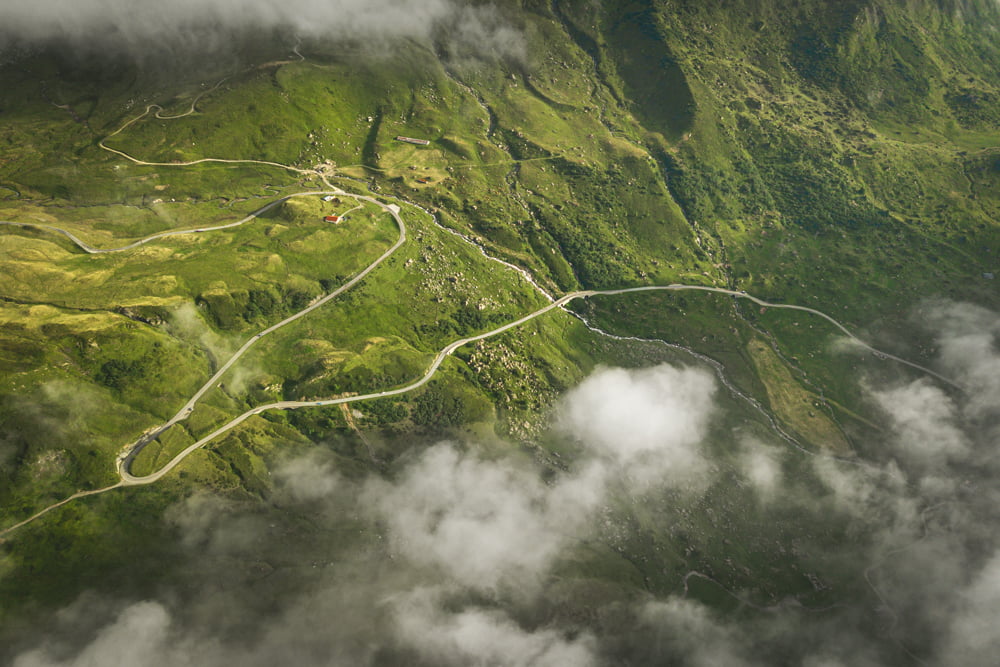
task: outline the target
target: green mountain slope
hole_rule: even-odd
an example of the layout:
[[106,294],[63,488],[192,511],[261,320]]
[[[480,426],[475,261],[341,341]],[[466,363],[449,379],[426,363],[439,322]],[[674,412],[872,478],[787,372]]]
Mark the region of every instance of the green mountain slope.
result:
[[[0,531],[80,491],[117,484],[117,462],[129,446],[171,418],[243,343],[335,290],[393,246],[400,234],[387,204],[399,205],[407,237],[398,250],[349,291],[257,343],[189,412],[148,444],[132,462],[134,475],[151,474],[197,440],[261,404],[318,401],[399,388],[419,379],[445,345],[513,322],[572,292],[676,284],[732,291],[644,292],[579,299],[500,335],[461,347],[415,392],[347,405],[261,412],[196,452],[159,483],[74,501],[0,538],[0,637],[12,638],[89,589],[105,595],[119,579],[136,599],[202,586],[173,512],[202,490],[226,501],[224,515],[288,526],[289,548],[312,562],[340,549],[394,558],[378,520],[341,497],[326,514],[287,496],[278,472],[288,459],[319,448],[328,467],[360,488],[376,477],[398,482],[433,443],[450,437],[491,461],[513,457],[553,486],[588,460],[580,444],[560,430],[561,398],[602,366],[693,365],[717,379],[718,416],[705,438],[717,476],[695,497],[669,491],[638,501],[628,479],[615,482],[598,532],[569,545],[530,603],[509,589],[456,595],[456,606],[480,599],[513,607],[522,627],[568,627],[572,636],[630,637],[608,608],[680,594],[741,622],[753,609],[850,607],[847,624],[871,642],[879,661],[908,663],[895,634],[880,632],[868,567],[840,548],[879,545],[883,506],[859,519],[840,507],[818,528],[815,509],[837,494],[813,456],[864,468],[888,462],[890,424],[871,387],[930,377],[886,358],[889,354],[948,375],[934,331],[925,327],[929,301],[960,301],[1000,311],[1000,98],[1000,6],[992,0],[627,0],[510,0],[495,11],[524,38],[522,56],[463,58],[445,40],[404,40],[376,55],[364,39],[288,41],[281,33],[236,42],[229,57],[194,57],[195,68],[113,62],[49,47],[6,54],[0,78],[0,222],[0,318]],[[258,560],[281,575],[249,587],[278,599],[318,581],[275,546],[211,557],[216,570],[237,559],[234,582],[258,582]],[[760,501],[743,465],[749,443],[763,442],[796,493],[788,504]],[[739,299],[739,293],[826,312],[881,352],[844,353],[842,332],[819,316]],[[632,664],[663,658],[624,638],[603,656]],[[113,253],[94,253],[174,230],[190,230]],[[920,647],[920,623],[904,618],[906,644]],[[966,405],[963,391],[941,384],[945,404]],[[391,646],[372,664],[406,662]],[[827,618],[819,614],[807,631],[822,634]]]

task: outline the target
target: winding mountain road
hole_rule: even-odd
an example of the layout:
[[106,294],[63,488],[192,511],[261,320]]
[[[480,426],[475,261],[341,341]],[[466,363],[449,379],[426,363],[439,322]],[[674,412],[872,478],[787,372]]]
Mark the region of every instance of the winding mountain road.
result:
[[101,149],[121,157],[139,166],[170,167],[179,167],[210,163],[227,164],[254,164],[274,167],[304,175],[317,175],[316,169],[305,169],[276,162],[248,159],[204,158],[188,161],[152,162],[139,159],[123,151],[107,146],[106,142],[119,134],[132,125],[150,114],[155,109],[154,117],[164,120],[181,118],[193,114],[199,96],[187,112],[174,116],[161,116],[162,107],[156,104],[148,105],[143,113],[125,123],[117,130],[99,141],[98,145]]
[[[394,389],[348,397],[313,401],[283,401],[262,405],[247,411],[186,448],[159,470],[147,476],[133,476],[126,465],[120,466],[119,471],[125,486],[149,484],[157,481],[176,467],[189,455],[253,416],[269,410],[282,410],[339,405],[383,398],[409,393],[423,386],[434,376],[445,359],[458,349],[470,343],[496,336],[526,323],[555,309],[564,307],[573,300],[598,296],[610,296],[658,291],[680,291],[687,290],[711,292],[747,299],[763,306],[801,311],[819,316],[833,324],[849,338],[861,347],[885,358],[894,360],[933,376],[960,390],[958,385],[930,369],[882,352],[862,341],[841,324],[826,314],[808,307],[772,303],[749,295],[744,292],[725,289],[691,285],[674,284],[666,286],[647,286],[614,290],[587,290],[572,292],[541,308],[519,319],[484,333],[459,339],[451,343],[438,352],[422,377],[410,384]],[[193,405],[195,398],[188,405]]]
[[[316,310],[361,281],[400,248],[407,241],[406,228],[399,205],[382,202],[372,197],[348,193],[336,187],[329,190],[298,193],[281,198],[237,222],[203,229],[207,231],[226,229],[248,222],[271,208],[293,197],[333,194],[375,204],[392,215],[400,233],[396,242],[379,257],[342,286],[300,311],[256,334],[239,348],[170,420],[145,434],[118,458],[117,467],[121,482],[111,486],[75,494],[0,532],[0,537],[75,499],[94,495],[118,488],[152,484],[173,470],[194,452],[238,426],[251,417],[270,410],[282,410],[340,405],[406,394],[421,387],[431,380],[447,357],[465,345],[496,336],[533,320],[576,299],[664,291],[699,291],[746,299],[763,307],[801,311],[823,318],[860,347],[884,359],[890,359],[930,375],[961,391],[960,386],[933,370],[879,350],[860,339],[838,321],[819,310],[802,306],[769,302],[741,291],[697,285],[674,284],[663,286],[646,286],[609,290],[583,290],[570,293],[523,317],[484,333],[459,339],[447,345],[436,354],[424,374],[417,380],[405,386],[362,395],[315,401],[283,401],[262,405],[248,410],[187,447],[156,472],[143,476],[133,475],[130,471],[131,463],[144,446],[155,439],[167,429],[188,417],[196,404],[242,356],[262,338]],[[115,249],[90,249],[95,252],[120,252],[165,236],[195,233],[195,230],[180,230],[155,235]],[[85,250],[89,247],[67,231],[47,225],[28,225],[63,234],[72,239]]]
[[324,191],[306,191],[288,195],[272,202],[251,213],[244,218],[234,222],[214,226],[165,231],[142,238],[126,245],[110,248],[97,248],[85,242],[68,230],[45,224],[38,223],[7,221],[0,221],[0,225],[39,229],[63,235],[88,254],[104,254],[115,253],[130,250],[160,239],[227,229],[238,227],[250,222],[272,209],[289,200],[298,197],[332,194],[343,195],[348,194],[338,189]]
[[838,321],[824,312],[811,308],[802,306],[769,302],[748,294],[744,291],[737,291],[728,289],[694,285],[673,284],[668,286],[647,286],[617,290],[607,290],[592,293],[606,296],[638,292],[670,290],[677,291],[689,290],[723,294],[746,299],[757,304],[768,308],[792,310],[808,313],[820,317],[831,324],[857,345],[881,358],[895,361],[932,376],[939,380],[960,391],[965,391],[962,387],[948,378],[928,368],[894,355],[878,350],[859,338]]
[[[339,189],[308,193],[315,196],[333,194],[376,204],[392,216],[397,225],[399,236],[396,242],[381,255],[360,272],[338,288],[299,311],[256,334],[244,343],[198,390],[182,408],[168,421],[143,435],[128,451],[118,458],[118,469],[124,481],[129,482],[128,471],[133,460],[145,446],[175,424],[184,420],[191,414],[196,404],[206,392],[210,390],[233,365],[264,337],[311,313],[351,288],[362,280],[399,249],[407,240],[405,224],[399,214],[401,209],[395,204],[385,204],[370,197],[351,194]],[[286,201],[290,196],[278,201]]]
[[[144,476],[133,475],[130,470],[134,458],[143,448],[172,426],[186,419],[207,391],[262,338],[306,316],[357,284],[397,251],[407,240],[406,226],[400,214],[401,206],[383,202],[368,196],[349,193],[332,185],[319,169],[304,169],[275,162],[237,159],[205,158],[184,162],[148,162],[107,146],[105,142],[156,110],[156,117],[164,120],[183,117],[195,113],[197,103],[202,96],[219,87],[220,82],[194,99],[188,112],[174,116],[162,116],[159,105],[149,105],[143,114],[127,122],[97,144],[103,149],[141,166],[181,167],[207,163],[256,164],[280,168],[304,175],[316,176],[327,186],[327,190],[301,192],[279,198],[238,221],[217,226],[161,232],[117,248],[95,248],[68,231],[51,225],[5,221],[0,224],[41,229],[63,235],[89,254],[122,252],[159,239],[187,234],[217,231],[243,225],[293,197],[336,195],[374,204],[393,216],[399,231],[399,238],[393,245],[364,269],[340,287],[296,313],[254,335],[232,355],[170,420],[148,431],[117,458],[116,465],[121,481],[108,487],[77,493],[0,532],[0,538],[75,499],[95,495],[118,488],[152,484],[170,472],[197,450],[238,426],[251,417],[270,410],[286,410],[340,405],[406,394],[421,387],[431,380],[447,357],[464,345],[496,336],[522,325],[578,299],[662,291],[702,291],[746,299],[764,307],[802,311],[823,318],[862,348],[884,359],[890,359],[930,375],[957,389],[961,387],[931,369],[879,350],[864,342],[831,316],[813,308],[769,302],[741,291],[697,285],[674,284],[663,286],[647,286],[608,290],[583,290],[569,293],[555,300],[523,269],[498,260],[527,279],[550,303],[516,320],[484,333],[455,340],[437,353],[422,376],[408,385],[373,393],[333,399],[308,401],[281,401],[259,406],[246,411],[184,449],[159,470]],[[485,250],[462,235],[455,233],[485,254]]]

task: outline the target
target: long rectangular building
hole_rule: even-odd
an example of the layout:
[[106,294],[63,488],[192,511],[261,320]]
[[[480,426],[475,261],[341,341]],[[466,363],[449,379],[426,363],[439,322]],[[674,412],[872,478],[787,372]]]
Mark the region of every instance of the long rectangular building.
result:
[[394,139],[401,142],[424,146],[429,145],[430,141],[426,140],[402,136],[398,136]]

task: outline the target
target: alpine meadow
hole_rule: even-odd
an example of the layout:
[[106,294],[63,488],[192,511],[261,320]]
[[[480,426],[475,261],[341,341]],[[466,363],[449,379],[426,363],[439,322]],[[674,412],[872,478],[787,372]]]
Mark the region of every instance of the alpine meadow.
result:
[[995,666],[1000,647],[1000,138],[1000,1],[982,0],[8,0],[0,5],[0,663],[21,667],[237,665],[368,666]]

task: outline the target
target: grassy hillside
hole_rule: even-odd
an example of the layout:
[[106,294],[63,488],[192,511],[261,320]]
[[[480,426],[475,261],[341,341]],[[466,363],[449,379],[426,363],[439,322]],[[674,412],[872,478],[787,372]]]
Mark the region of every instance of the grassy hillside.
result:
[[[136,458],[134,473],[153,472],[194,441],[247,410],[267,402],[327,398],[400,387],[420,377],[436,352],[450,342],[511,322],[570,291],[674,283],[720,287],[825,311],[886,352],[931,365],[937,352],[910,318],[925,298],[955,299],[1000,309],[1000,264],[1000,6],[990,0],[710,1],[510,0],[498,10],[526,39],[524,59],[457,59],[442,45],[407,42],[376,58],[360,46],[302,41],[297,58],[280,39],[262,39],[237,60],[210,60],[184,72],[78,59],[46,49],[10,57],[0,70],[0,221],[0,261],[0,529],[76,492],[115,483],[115,457],[146,430],[170,418],[242,343],[346,282],[397,241],[398,229],[385,210],[345,195],[328,203],[318,196],[330,186],[400,204],[409,237],[400,250],[349,292],[261,342],[207,393],[188,419],[165,432]],[[64,603],[116,571],[139,588],[158,567],[191,586],[155,541],[172,539],[162,513],[197,488],[250,504],[275,521],[311,522],[279,501],[272,473],[283,456],[320,444],[348,479],[397,474],[426,445],[442,437],[473,439],[490,455],[520,451],[550,477],[571,469],[577,450],[550,427],[557,399],[603,363],[637,367],[668,361],[719,369],[721,416],[710,440],[724,475],[695,502],[666,496],[644,505],[619,488],[601,536],[571,548],[556,570],[585,582],[557,590],[582,606],[530,612],[549,619],[593,609],[594,599],[678,593],[692,571],[714,573],[691,584],[690,597],[732,612],[735,589],[762,606],[789,596],[816,608],[840,600],[805,574],[822,570],[846,595],[871,596],[852,569],[824,549],[871,536],[837,517],[820,530],[806,506],[757,509],[740,475],[732,432],[783,443],[785,475],[810,494],[822,487],[802,451],[857,459],[882,435],[879,412],[858,377],[916,377],[872,355],[846,358],[833,350],[840,332],[814,317],[699,291],[594,298],[456,352],[431,383],[411,394],[351,406],[258,414],[192,457],[161,484],[71,504],[5,539],[0,558],[0,621]],[[92,254],[38,224],[59,227],[97,248],[115,248],[158,232],[230,224],[292,193],[299,194],[240,227],[164,238],[118,253]],[[400,135],[428,140],[426,147],[395,140]],[[95,546],[98,532],[109,534],[112,546]],[[574,314],[617,337],[589,330]]]

